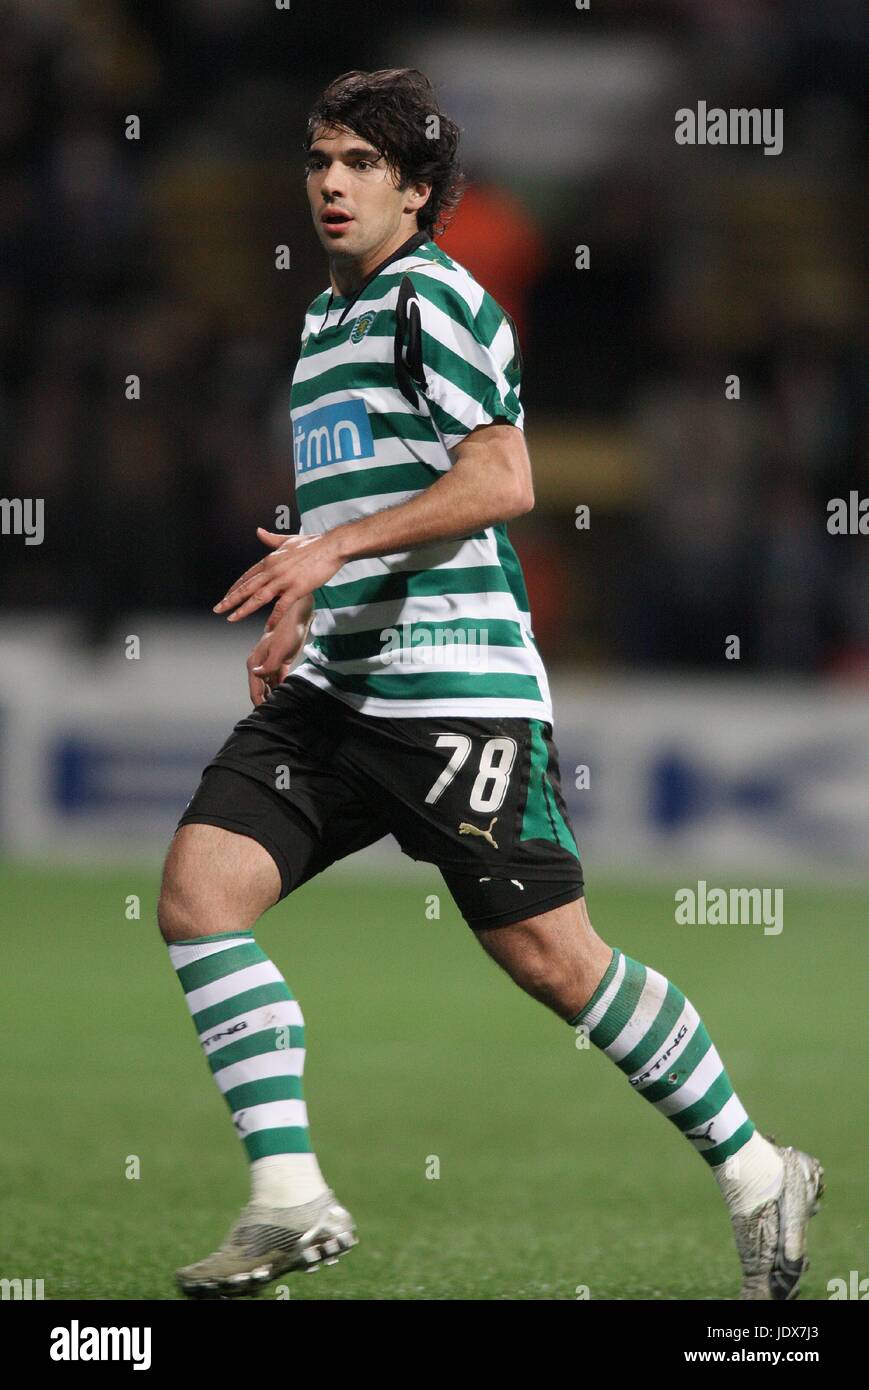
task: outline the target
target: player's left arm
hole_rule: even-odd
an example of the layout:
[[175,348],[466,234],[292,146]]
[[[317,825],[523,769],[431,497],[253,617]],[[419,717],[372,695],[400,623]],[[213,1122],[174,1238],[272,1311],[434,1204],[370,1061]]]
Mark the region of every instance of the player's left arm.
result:
[[450,452],[452,467],[422,492],[403,503],[338,526],[323,534],[288,536],[258,528],[258,537],[274,551],[240,577],[214,611],[236,622],[276,599],[275,614],[277,621],[293,603],[327,582],[347,561],[408,550],[437,541],[461,538],[532,510],[534,501],[531,467],[523,431],[512,424],[495,421],[472,430]]

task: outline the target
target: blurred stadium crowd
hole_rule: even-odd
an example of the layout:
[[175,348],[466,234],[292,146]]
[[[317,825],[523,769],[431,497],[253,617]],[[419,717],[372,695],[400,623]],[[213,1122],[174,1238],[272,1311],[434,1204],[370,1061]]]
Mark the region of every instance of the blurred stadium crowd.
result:
[[[471,190],[443,242],[517,318],[525,357],[523,396],[539,505],[510,529],[526,570],[538,638],[551,664],[721,668],[726,634],[740,634],[745,668],[850,675],[869,667],[866,539],[827,534],[827,500],[867,489],[861,343],[861,163],[865,153],[861,6],[848,0],[697,0],[593,2],[591,16],[566,3],[302,4],[281,13],[264,0],[32,0],[0,4],[5,40],[0,58],[0,359],[1,497],[44,497],[47,539],[39,551],[5,536],[0,547],[0,601],[6,610],[73,610],[96,643],[129,611],[208,611],[231,579],[259,555],[254,526],[272,523],[292,481],[288,393],[304,308],[328,281],[307,209],[301,167],[303,116],[322,84],[346,68],[418,64],[431,73],[446,107],[470,133],[475,114],[450,101],[450,70],[421,60],[443,31],[483,46],[492,35],[517,47],[546,31],[587,59],[605,39],[608,55],[665,54],[667,77],[651,113],[639,114],[612,156],[570,170],[580,128],[540,128],[539,143],[559,146],[557,168],[467,159]],[[784,154],[767,158],[759,148],[682,149],[673,142],[674,112],[703,98],[716,105],[784,108]],[[275,270],[276,245],[291,247],[292,270]],[[575,246],[590,245],[591,269],[575,269]],[[575,529],[575,506],[591,506],[590,530]],[[740,375],[740,400],[725,399],[725,377]],[[126,399],[126,378],[141,376],[141,401]],[[125,138],[128,115],[141,118],[141,138]]]

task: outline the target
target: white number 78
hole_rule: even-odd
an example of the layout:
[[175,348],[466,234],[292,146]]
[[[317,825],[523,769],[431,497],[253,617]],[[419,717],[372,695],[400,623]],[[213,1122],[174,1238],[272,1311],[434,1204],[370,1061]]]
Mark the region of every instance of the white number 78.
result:
[[[481,813],[499,810],[504,801],[517,751],[516,741],[508,737],[494,737],[487,740],[482,750],[477,776],[470,794],[469,803],[471,810]],[[454,779],[471,752],[472,740],[468,736],[444,733],[436,736],[436,747],[453,748],[453,755],[425,797],[426,804],[434,804]],[[488,792],[484,793],[486,783],[492,781]]]

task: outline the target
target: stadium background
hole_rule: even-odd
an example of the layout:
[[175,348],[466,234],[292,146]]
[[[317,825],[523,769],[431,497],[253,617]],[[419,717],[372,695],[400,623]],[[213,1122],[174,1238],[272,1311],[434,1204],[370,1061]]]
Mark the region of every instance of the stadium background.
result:
[[[303,310],[327,279],[304,199],[300,144],[306,109],[325,81],[350,67],[421,66],[461,126],[470,191],[443,243],[517,319],[525,358],[523,390],[538,506],[509,527],[527,577],[536,634],[552,676],[562,773],[586,869],[592,918],[606,939],[671,976],[700,1007],[750,1113],[782,1138],[820,1153],[832,1175],[829,1209],[814,1232],[809,1298],[862,1263],[856,1085],[848,1060],[859,1047],[866,922],[867,574],[864,537],[827,532],[828,501],[866,493],[860,229],[865,21],[851,0],[594,0],[588,13],[563,0],[272,5],[263,0],[33,0],[1,4],[0,173],[0,497],[45,499],[45,542],[0,537],[0,829],[7,1128],[0,1150],[7,1175],[0,1276],[45,1278],[47,1297],[172,1297],[171,1268],[210,1248],[244,1191],[244,1169],[153,925],[160,854],[202,766],[247,702],[243,660],[258,628],[227,629],[210,605],[259,552],[254,526],[271,523],[292,482],[287,395]],[[356,1215],[365,1241],[344,1266],[292,1287],[292,1298],[567,1298],[730,1297],[738,1271],[704,1165],[566,1030],[497,975],[469,936],[435,872],[382,845],[314,882],[264,921],[261,935],[301,999],[310,1034],[306,1095],[326,1175]],[[697,884],[785,888],[785,928],[676,926],[674,890]],[[677,146],[673,113],[702,99],[711,105],[783,108],[785,148]],[[129,374],[141,377],[141,401],[125,399]],[[291,270],[274,269],[279,244],[290,246]],[[728,374],[740,376],[740,400],[724,398]],[[142,1158],[141,1179],[125,1177],[127,1155]],[[141,118],[141,139],[124,138],[128,115]],[[590,269],[574,267],[578,245],[590,246]],[[740,660],[724,658],[729,636],[740,637]]]

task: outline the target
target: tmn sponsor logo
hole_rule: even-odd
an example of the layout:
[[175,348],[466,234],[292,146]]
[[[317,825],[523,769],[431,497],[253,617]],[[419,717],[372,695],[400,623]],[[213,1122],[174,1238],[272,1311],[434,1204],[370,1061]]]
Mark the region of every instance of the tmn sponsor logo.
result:
[[709,108],[702,99],[697,105],[697,109],[681,108],[675,113],[676,128],[674,134],[675,142],[682,145],[763,145],[765,155],[779,155],[783,147],[783,110],[779,108]]
[[486,629],[437,627],[433,630],[407,622],[399,628],[386,628],[381,630],[380,637],[384,644],[381,650],[382,659],[385,664],[398,667],[424,665],[465,671],[471,669],[476,671],[488,669],[488,634]]
[[293,426],[295,463],[297,475],[332,464],[374,457],[375,451],[372,430],[364,402],[354,399],[325,406],[295,417]]
[[694,888],[679,888],[675,894],[676,909],[674,916],[677,924],[706,925],[763,925],[765,934],[778,935],[783,927],[783,889],[737,888],[707,888],[706,881],[700,880]]
[[77,1319],[73,1319],[69,1326],[55,1326],[51,1332],[50,1358],[55,1361],[132,1361],[134,1370],[150,1369],[151,1363],[151,1327],[81,1326]]
[[44,1300],[44,1279],[0,1278],[0,1300]]

